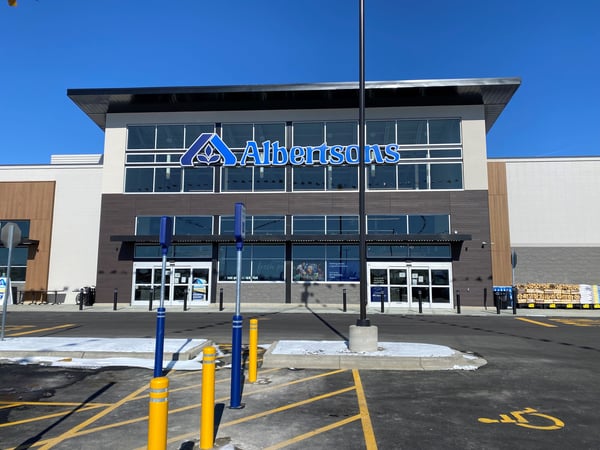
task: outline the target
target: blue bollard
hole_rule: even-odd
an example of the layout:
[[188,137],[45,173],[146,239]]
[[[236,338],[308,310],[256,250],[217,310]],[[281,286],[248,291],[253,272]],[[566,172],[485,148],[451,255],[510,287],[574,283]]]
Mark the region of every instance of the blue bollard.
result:
[[166,310],[164,307],[158,307],[157,310],[156,335],[155,354],[154,373],[154,377],[161,377],[163,370],[164,337]]
[[230,407],[232,409],[238,409],[243,408],[241,401],[242,373],[242,331],[243,319],[241,315],[233,315],[232,336],[232,355],[231,384]]

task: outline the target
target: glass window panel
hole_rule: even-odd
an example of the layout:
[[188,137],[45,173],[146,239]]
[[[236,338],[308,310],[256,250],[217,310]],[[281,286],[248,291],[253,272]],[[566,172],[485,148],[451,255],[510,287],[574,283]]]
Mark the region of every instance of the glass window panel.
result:
[[398,189],[417,190],[415,189],[422,190],[428,188],[427,179],[427,164],[403,164],[398,166]]
[[359,234],[359,224],[357,216],[326,216],[326,234],[330,235],[333,234]]
[[[237,251],[235,245],[219,245],[219,281],[235,281],[237,274]],[[242,281],[251,281],[251,245],[245,245],[242,251]]]
[[285,245],[252,245],[252,279],[259,281],[284,281],[284,276],[285,250]]
[[238,148],[245,149],[247,141],[253,140],[253,124],[222,124],[222,133],[223,141],[231,148]]
[[297,235],[306,235],[325,234],[325,216],[292,216],[292,225],[293,229],[292,234]]
[[285,191],[285,168],[281,167],[254,167],[255,174],[254,187],[255,191]]
[[391,189],[396,189],[396,177],[397,165],[372,165],[367,169],[368,187],[370,189],[376,190]]
[[136,218],[136,235],[146,236],[151,235],[158,235],[160,231],[160,226],[161,216],[140,216]]
[[315,146],[321,145],[324,141],[324,124],[321,122],[311,122],[307,123],[293,123],[293,145],[302,146]]
[[429,120],[429,143],[432,144],[457,143],[461,143],[460,128],[460,119],[441,119],[437,120]]
[[409,215],[409,234],[449,234],[449,215]]
[[430,169],[431,185],[431,189],[462,189],[463,185],[462,180],[462,164],[431,164]]
[[0,221],[0,229],[10,222],[13,223],[18,226],[21,232],[21,235],[22,239],[25,238],[29,237],[30,225],[30,221],[28,220],[4,220]]
[[367,234],[407,234],[407,216],[403,215],[396,216],[376,215],[367,215]]
[[399,285],[406,285],[407,283],[407,270],[405,269],[390,269],[390,284]]
[[326,259],[331,260],[359,259],[359,245],[326,245]]
[[367,246],[367,257],[372,258],[408,258],[408,245],[392,245],[374,244]]
[[435,303],[450,303],[450,288],[434,287],[432,289],[432,302]]
[[179,164],[180,158],[181,158],[181,154],[174,154],[168,153],[170,154],[160,154],[156,155],[156,162],[160,163],[164,163]]
[[[28,248],[15,247],[12,252],[11,259],[11,266],[25,266],[27,265]],[[4,266],[8,266],[8,248],[4,247],[0,247],[0,265]],[[12,274],[12,267],[11,268],[11,276]]]
[[253,167],[223,167],[221,172],[222,176],[222,185],[221,189],[223,192],[240,191],[252,191],[252,181]]
[[255,124],[254,129],[255,136],[254,140],[259,144],[263,142],[268,140],[272,142],[279,142],[281,146],[285,146],[285,123],[267,123],[263,124]]
[[293,281],[325,281],[325,258],[326,246],[307,246],[295,245],[292,247]]
[[[234,235],[234,216],[221,216],[220,221],[220,235]],[[252,216],[247,215],[246,220],[245,227],[248,233],[252,228]]]
[[184,125],[157,125],[157,149],[172,148],[183,148],[184,138]]
[[198,137],[203,133],[214,133],[214,124],[195,124],[193,125],[185,125],[185,148],[189,148]]
[[193,167],[193,168],[184,168],[184,175],[183,188],[184,192],[212,192],[214,189],[214,168],[210,167]]
[[253,222],[252,235],[281,235],[285,234],[285,216],[253,216]]
[[358,167],[348,165],[346,166],[327,166],[327,190],[354,190],[358,189]]
[[128,126],[128,134],[127,149],[155,149],[155,125],[149,126]]
[[412,258],[427,258],[431,259],[435,258],[442,259],[446,259],[451,257],[451,251],[449,245],[411,245],[409,249],[409,256]]
[[126,162],[129,163],[153,163],[154,161],[154,155],[150,154],[128,154],[126,157]]
[[183,258],[188,259],[192,258],[197,259],[208,259],[212,258],[212,246],[209,244],[205,245],[174,245],[174,258],[179,259]]
[[325,166],[297,166],[293,168],[293,191],[318,190],[324,190],[325,184],[324,185]]
[[211,235],[213,232],[212,228],[213,220],[212,216],[175,216],[174,230],[174,234],[179,235]]
[[358,143],[357,134],[357,122],[328,122],[325,124],[326,132],[326,142],[328,146],[337,145],[350,145]]
[[366,124],[366,144],[377,144],[382,145],[387,144],[396,143],[395,126],[395,121],[368,121]]
[[429,156],[427,150],[402,150],[404,151],[400,151],[400,155],[401,159],[425,159]]
[[127,168],[126,171],[125,192],[153,192],[153,181],[154,169],[150,168]]
[[155,181],[155,185],[154,192],[181,192],[181,187],[182,169],[178,167],[170,167],[168,168],[157,168],[156,171]]
[[461,150],[459,149],[450,149],[446,150],[430,150],[430,157],[433,158],[456,158],[461,157]]
[[138,259],[157,259],[161,257],[161,249],[159,245],[140,245],[136,244],[134,251],[134,257]]
[[[11,263],[11,278],[10,276],[12,282],[26,282],[26,266],[13,266]],[[0,275],[6,276],[7,272],[7,266],[2,266],[0,269]]]
[[326,255],[326,245],[292,245],[292,257],[294,260],[299,259],[325,259]]
[[445,269],[431,269],[432,286],[433,285],[449,286],[449,271]]
[[427,120],[402,120],[397,122],[397,143],[403,145],[427,144]]

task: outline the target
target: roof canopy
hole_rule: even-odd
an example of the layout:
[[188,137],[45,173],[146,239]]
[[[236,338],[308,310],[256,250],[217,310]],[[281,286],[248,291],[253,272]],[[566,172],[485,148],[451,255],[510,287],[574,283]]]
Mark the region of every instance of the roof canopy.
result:
[[[292,84],[280,85],[259,85],[171,87],[73,89],[67,91],[68,97],[101,128],[106,128],[106,114],[160,112],[300,109],[359,108],[359,84],[355,82],[339,83]],[[365,86],[365,107],[441,106],[448,105],[483,105],[485,109],[486,132],[490,129],[520,85],[520,78],[479,78],[471,79],[430,80],[367,82]]]

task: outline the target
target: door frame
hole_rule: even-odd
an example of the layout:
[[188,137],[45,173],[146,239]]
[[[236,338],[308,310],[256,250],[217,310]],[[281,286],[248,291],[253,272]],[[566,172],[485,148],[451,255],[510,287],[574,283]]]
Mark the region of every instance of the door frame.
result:
[[[174,293],[176,287],[186,286],[187,305],[207,306],[210,302],[210,288],[211,262],[200,261],[167,262],[167,281],[165,284],[165,306],[182,305],[186,299],[174,299]],[[154,261],[139,261],[133,263],[131,301],[131,305],[148,305],[150,294],[153,294],[153,305],[158,305],[160,301],[160,280],[159,275],[155,274],[155,270],[162,270],[162,263]],[[150,281],[138,283],[136,278],[138,269],[151,269]],[[181,277],[170,276],[178,269],[188,269],[191,271],[185,281],[177,283],[176,281],[181,280]],[[203,272],[201,277],[194,277],[194,270],[200,270]],[[202,279],[203,283],[194,283],[197,278]]]
[[[443,270],[448,270],[448,275],[449,303],[437,303],[432,301],[431,296],[432,288],[437,286],[432,284],[431,275],[429,278],[428,285],[421,285],[422,288],[428,290],[427,301],[422,302],[423,306],[434,308],[453,308],[454,304],[452,273],[452,262],[432,262],[428,261],[408,262],[395,262],[376,261],[367,263],[367,280],[368,304],[374,307],[381,304],[381,297],[374,298],[372,287],[380,287],[378,295],[384,295],[384,304],[391,307],[413,307],[418,306],[418,299],[413,297],[412,292],[418,285],[412,285],[412,270],[427,269],[430,275],[432,270],[440,269]],[[395,269],[406,270],[406,285],[392,285],[390,278],[390,269]],[[391,301],[390,286],[406,286],[406,301]],[[371,269],[385,269],[387,273],[385,284],[371,284]],[[446,285],[441,285],[441,287],[446,287]]]

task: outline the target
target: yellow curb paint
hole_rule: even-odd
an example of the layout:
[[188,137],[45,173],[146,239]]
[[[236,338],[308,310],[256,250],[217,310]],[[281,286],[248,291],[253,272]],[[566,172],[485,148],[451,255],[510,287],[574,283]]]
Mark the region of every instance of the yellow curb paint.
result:
[[537,321],[525,318],[519,318],[521,317],[515,319],[541,326],[548,327],[557,327],[557,325],[549,324],[542,322]]

